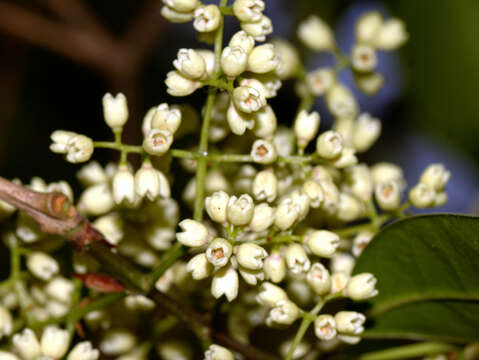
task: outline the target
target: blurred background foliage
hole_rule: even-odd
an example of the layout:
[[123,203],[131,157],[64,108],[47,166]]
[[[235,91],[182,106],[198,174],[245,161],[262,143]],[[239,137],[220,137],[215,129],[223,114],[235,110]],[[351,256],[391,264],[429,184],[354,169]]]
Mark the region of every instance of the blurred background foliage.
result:
[[[169,24],[162,20],[158,12],[160,0],[80,0],[112,36],[119,37],[128,31],[149,7],[157,10],[148,17],[149,25],[134,35],[133,44],[148,40],[143,54],[131,72],[120,67],[129,47],[114,53],[103,47],[102,65],[88,63],[82,58],[75,58],[36,41],[25,35],[33,32],[33,38],[44,35],[40,26],[29,18],[10,10],[13,6],[60,25],[53,33],[59,44],[65,42],[64,21],[52,8],[61,0],[0,0],[0,174],[8,178],[18,177],[27,183],[34,174],[50,181],[65,179],[74,182],[77,166],[68,163],[48,150],[50,133],[56,129],[66,129],[86,134],[98,140],[110,138],[109,130],[102,120],[101,98],[106,91],[124,91],[128,96],[133,108],[126,141],[139,144],[142,115],[147,109],[162,102],[177,103],[192,102],[199,110],[206,94],[199,90],[193,97],[174,99],[167,95],[164,80],[179,47],[205,47],[196,40],[191,24]],[[449,204],[439,210],[466,213],[474,210],[479,181],[477,167],[479,160],[479,70],[479,2],[475,0],[401,1],[294,0],[266,0],[266,14],[272,18],[276,34],[296,42],[295,29],[297,23],[311,13],[319,15],[334,27],[343,50],[347,51],[353,35],[354,23],[362,11],[376,9],[404,20],[411,38],[400,51],[390,56],[385,54],[381,70],[387,81],[385,87],[375,100],[360,95],[361,108],[383,119],[383,137],[362,159],[372,162],[390,160],[404,166],[408,183],[413,186],[423,168],[430,162],[443,161],[452,171]],[[293,83],[286,82],[273,106],[281,123],[291,124],[297,103],[293,90]],[[322,59],[305,52],[308,65],[313,68],[321,64]],[[98,151],[95,156],[103,163],[112,160],[110,152]],[[231,21],[226,31],[233,33],[238,25]],[[73,54],[77,45],[66,40],[66,45]],[[322,116],[326,114],[319,101],[318,106]],[[78,1],[64,0],[66,4]],[[349,74],[343,74],[345,82]]]

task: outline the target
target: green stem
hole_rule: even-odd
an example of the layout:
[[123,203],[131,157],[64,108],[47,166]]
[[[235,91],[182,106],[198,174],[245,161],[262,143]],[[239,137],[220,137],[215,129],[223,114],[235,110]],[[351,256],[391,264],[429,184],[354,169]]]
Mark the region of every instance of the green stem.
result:
[[183,255],[183,247],[181,243],[177,242],[165,252],[162,256],[159,264],[151,271],[150,275],[150,283],[152,287],[155,283],[174,262]]
[[374,352],[364,354],[359,357],[359,360],[383,360],[404,359],[408,359],[430,355],[434,355],[442,353],[446,353],[457,349],[453,345],[441,343],[431,342],[424,342],[426,343],[421,343],[402,346]]
[[104,148],[117,150],[121,152],[132,153],[137,153],[141,154],[144,153],[142,146],[128,145],[120,143],[114,142],[101,141],[97,141],[93,143],[96,148]]
[[126,296],[126,293],[122,292],[123,293],[114,293],[105,295],[91,302],[86,306],[81,308],[77,308],[71,312],[68,316],[68,321],[74,323],[81,320],[84,316],[93,311],[99,310],[111,304],[112,304]]

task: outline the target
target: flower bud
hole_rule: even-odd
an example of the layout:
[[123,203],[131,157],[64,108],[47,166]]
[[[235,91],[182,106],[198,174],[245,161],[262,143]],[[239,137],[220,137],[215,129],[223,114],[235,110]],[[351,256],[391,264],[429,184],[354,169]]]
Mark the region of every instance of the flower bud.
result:
[[380,162],[371,167],[370,170],[371,176],[375,185],[382,183],[382,182],[395,181],[400,185],[400,189],[402,190],[405,184],[404,177],[402,169],[398,166],[392,163],[384,162]]
[[378,61],[377,56],[375,50],[371,45],[358,44],[353,47],[351,58],[352,65],[353,69],[359,72],[370,72],[374,71],[377,65]]
[[420,178],[420,182],[426,184],[431,187],[438,192],[442,191],[445,187],[449,180],[451,175],[449,171],[446,170],[444,165],[439,163],[435,163],[437,164],[432,164],[427,167],[422,173]]
[[266,104],[266,98],[271,97],[269,96],[269,92],[264,83],[255,78],[245,78],[240,81],[241,88],[242,87],[247,87],[252,88],[258,92],[261,99],[264,99],[264,104]]
[[249,225],[249,229],[254,232],[262,232],[268,229],[273,223],[275,219],[274,213],[274,209],[265,203],[258,204],[260,205],[255,206],[253,216],[251,221]]
[[343,272],[346,274],[351,274],[355,264],[355,260],[354,257],[347,253],[337,253],[331,258],[330,265],[331,272],[335,273],[339,272]]
[[61,130],[57,130],[52,133],[50,137],[53,142],[50,146],[50,150],[53,152],[58,153],[66,153],[67,151],[67,145],[69,141],[72,137],[76,136],[77,134],[73,132]]
[[436,193],[432,187],[424,183],[420,182],[412,188],[409,192],[409,200],[412,204],[414,206],[418,208],[423,208],[428,207],[433,205]]
[[183,48],[178,51],[177,58],[173,62],[174,67],[184,76],[191,79],[195,80],[203,77],[206,71],[206,64],[203,57],[194,50],[192,49],[185,49]]
[[325,230],[317,230],[312,232],[311,232],[305,236],[304,241],[313,254],[317,256],[324,257],[331,257],[335,254],[336,250],[339,246],[340,240],[339,236],[335,233]]
[[67,154],[66,157],[67,161],[72,163],[76,163],[88,161],[91,157],[93,153],[94,149],[94,145],[92,140],[88,137],[80,134],[76,134],[69,139],[66,146],[66,150]]
[[368,299],[377,295],[378,291],[375,287],[377,280],[372,273],[363,273],[354,276],[350,279],[346,287],[344,292],[345,296],[349,297],[353,300],[359,301]]
[[366,94],[371,96],[377,94],[384,84],[385,79],[380,73],[376,72],[370,73],[354,73],[354,79],[355,83],[359,90]]
[[321,340],[331,340],[335,338],[337,333],[336,328],[336,322],[333,316],[324,314],[317,317],[314,323],[315,328],[314,328],[316,336]]
[[0,339],[4,337],[5,336],[9,336],[11,333],[13,329],[13,320],[11,315],[8,309],[1,305],[0,306]]
[[352,253],[355,257],[359,257],[366,247],[370,242],[372,239],[374,235],[374,233],[368,230],[364,230],[364,231],[359,232],[354,238],[353,242]]
[[360,199],[364,201],[369,201],[371,198],[374,189],[371,175],[368,166],[364,164],[359,164],[346,169],[345,174],[346,185],[345,188],[349,192]]
[[263,261],[266,257],[268,255],[264,248],[260,246],[253,243],[244,243],[235,248],[236,258],[239,264],[243,267],[247,269],[254,270],[259,270],[263,268]]
[[45,291],[49,296],[63,303],[68,304],[71,300],[71,296],[73,292],[74,287],[73,282],[67,279],[60,276],[57,276],[50,281],[46,286]]
[[235,106],[241,111],[246,113],[250,113],[258,111],[262,107],[266,104],[266,99],[259,91],[252,87],[244,86],[239,86],[234,89],[233,94],[233,101]]
[[212,274],[213,270],[213,265],[209,262],[205,253],[200,253],[192,258],[187,265],[187,270],[191,275],[193,279],[197,280],[201,280],[206,278]]
[[352,140],[353,147],[359,152],[363,152],[369,149],[372,145],[378,138],[380,134],[381,130],[381,123],[378,119],[374,118],[368,113],[364,113],[359,116],[357,121],[355,125]]
[[335,80],[335,74],[333,69],[329,68],[321,68],[314,71],[310,72],[306,75],[306,83],[309,91],[314,95],[318,97],[324,95],[329,88],[334,84]]
[[91,161],[85,165],[77,172],[77,176],[80,181],[84,184],[88,186],[96,184],[104,183],[108,181],[108,178],[103,168],[97,161]]
[[296,304],[286,298],[285,300],[277,301],[273,308],[272,308],[266,321],[269,326],[274,325],[272,324],[291,325],[300,315],[300,311]]
[[326,159],[332,159],[336,158],[341,155],[344,147],[343,142],[343,138],[339,133],[332,130],[330,130],[323,133],[318,137],[316,145],[316,151],[319,156]]
[[152,129],[147,135],[144,139],[142,145],[144,150],[149,154],[158,156],[162,155],[168,151],[172,144],[173,140],[173,136],[171,132],[167,130]]
[[185,13],[192,12],[199,4],[199,0],[163,0],[163,1],[167,6],[176,11]]
[[168,6],[163,6],[161,10],[161,14],[164,18],[173,23],[185,23],[190,21],[193,20],[194,16],[193,12],[179,12]]
[[227,267],[222,267],[219,271],[215,273],[211,286],[211,292],[213,296],[217,299],[224,294],[229,302],[233,301],[238,295],[239,282],[238,275],[236,271],[231,265]]
[[239,75],[245,71],[247,67],[248,60],[248,56],[246,52],[242,47],[236,46],[228,46],[223,49],[221,56],[221,67],[224,73],[229,77],[233,78]]
[[141,168],[136,172],[135,177],[135,186],[136,194],[141,198],[147,197],[151,202],[156,199],[159,194],[160,186],[157,170],[153,168],[149,161],[143,163]]
[[275,175],[273,170],[267,169],[269,170],[263,170],[257,173],[254,179],[252,186],[252,191],[254,195],[257,200],[265,200],[271,202],[276,198],[278,189],[278,181]]
[[299,148],[305,148],[311,140],[315,137],[317,133],[319,128],[320,118],[319,114],[315,111],[308,114],[306,110],[301,110],[296,119],[294,125],[294,129],[298,144]]
[[275,283],[279,283],[285,278],[287,270],[285,261],[282,255],[278,251],[274,251],[264,260],[264,271],[267,279],[268,279]]
[[214,221],[222,224],[226,223],[227,219],[227,208],[229,199],[229,195],[223,191],[217,191],[210,196],[206,197],[205,202],[205,208],[210,218]]
[[307,19],[301,22],[298,27],[297,34],[298,38],[307,46],[313,50],[317,51],[332,50],[336,47],[333,31],[332,31],[328,24],[315,15],[310,15]]
[[345,343],[352,345],[354,345],[360,342],[361,338],[362,337],[356,336],[355,336],[339,334],[337,337],[337,339]]
[[262,283],[260,288],[261,290],[256,297],[256,301],[260,304],[267,307],[274,307],[277,302],[288,299],[286,292],[280,287],[267,282]]
[[253,129],[254,125],[254,118],[249,114],[239,111],[234,105],[232,101],[228,108],[227,113],[227,120],[231,130],[234,134],[239,135],[243,135],[246,129]]
[[96,360],[98,359],[100,355],[99,350],[93,348],[93,347],[90,341],[84,341],[77,343],[74,348],[70,351],[66,360]]
[[234,357],[232,353],[227,348],[214,344],[213,343],[205,353],[205,360],[234,360]]
[[102,183],[104,184],[100,184],[88,187],[82,194],[80,198],[78,207],[80,211],[88,214],[95,215],[100,215],[109,212],[113,208],[115,204],[112,193],[108,184]]
[[316,181],[312,180],[308,180],[303,184],[302,189],[303,193],[309,198],[310,202],[310,206],[314,208],[318,208],[320,206],[324,199],[324,193],[321,187]]
[[246,32],[247,34],[251,36],[257,41],[265,41],[267,35],[271,34],[273,32],[273,28],[272,23],[269,17],[262,15],[261,19],[256,22],[242,22],[240,23],[242,30]]
[[263,270],[253,270],[249,269],[239,266],[238,270],[243,279],[246,283],[250,285],[255,286],[264,281],[265,276]]
[[329,89],[326,94],[326,104],[330,112],[336,117],[340,118],[355,117],[358,111],[358,105],[356,100],[351,92],[348,88],[343,85],[339,83],[334,83]]
[[56,260],[52,257],[44,252],[35,251],[28,254],[26,264],[29,271],[35,276],[40,279],[44,281],[48,281],[55,275],[59,272],[59,266]]
[[248,70],[257,73],[261,74],[266,73],[272,71],[276,69],[279,63],[279,57],[276,55],[273,44],[265,44],[258,46],[254,47],[248,56]]
[[206,49],[196,49],[195,51],[202,56],[205,62],[206,66],[206,72],[208,76],[212,76],[214,74],[215,68],[215,55],[213,51]]
[[275,214],[275,223],[274,221],[275,226],[282,230],[286,230],[291,227],[300,216],[300,210],[299,206],[295,204],[291,201],[286,201],[281,203],[276,209]]
[[[166,130],[174,134],[178,129],[181,124],[182,115],[180,110],[176,107],[171,107],[171,109],[167,103],[163,103],[153,108],[150,118],[150,123],[148,127],[144,122],[143,127],[143,132],[146,137],[151,129],[155,129]],[[146,116],[144,121],[146,121]]]
[[112,186],[113,196],[114,200],[117,205],[124,203],[132,205],[135,201],[135,179],[132,173],[129,169],[127,165],[120,165],[117,170],[113,178],[112,182]]
[[276,149],[274,145],[271,141],[264,140],[262,139],[258,139],[253,143],[251,153],[252,161],[263,164],[270,164],[277,160],[277,154]]
[[121,93],[119,93],[114,97],[109,92],[103,96],[102,102],[103,104],[103,112],[105,121],[109,127],[116,131],[121,130],[128,118],[129,114],[128,110],[126,97]]
[[354,149],[350,147],[345,147],[338,158],[330,162],[332,166],[336,168],[341,169],[353,166],[357,164],[358,160],[355,154],[355,149]]
[[249,54],[253,48],[255,44],[254,38],[247,34],[245,31],[241,30],[241,31],[236,32],[232,37],[229,43],[229,47],[233,48],[234,47],[239,47],[243,49],[246,54]]
[[49,326],[44,329],[41,339],[41,349],[44,356],[49,357],[54,359],[58,359],[63,358],[67,351],[70,343],[70,336],[67,330],[62,330],[55,326]]
[[313,291],[317,294],[322,296],[328,294],[331,289],[331,278],[328,270],[320,263],[314,263],[309,271],[306,276],[306,280],[309,285]]
[[113,330],[108,332],[101,341],[99,346],[102,353],[112,356],[123,354],[131,350],[135,347],[136,343],[136,339],[133,334],[126,330]]
[[194,28],[199,32],[210,32],[216,30],[218,27],[222,18],[221,13],[217,5],[207,5],[205,6],[201,6],[197,8],[194,13],[195,19],[193,23]]
[[393,50],[404,44],[408,38],[408,34],[405,29],[404,23],[400,19],[393,18],[384,22],[379,30],[376,34],[374,38],[373,42],[376,47],[381,50]]
[[167,87],[167,91],[169,95],[181,97],[182,96],[186,96],[191,94],[200,87],[201,83],[197,81],[192,80],[184,76],[177,71],[171,71],[167,73],[167,77],[165,83]]
[[352,334],[358,334],[363,333],[364,329],[363,325],[366,319],[364,315],[360,313],[352,311],[341,311],[336,313],[334,317],[336,322],[337,331],[341,333]]
[[227,217],[230,223],[237,226],[241,226],[246,225],[251,221],[254,211],[254,204],[253,200],[250,195],[246,194],[242,194],[239,198],[235,196],[231,196],[228,203],[227,210]]
[[356,37],[358,43],[372,43],[376,35],[379,31],[383,23],[383,19],[381,14],[376,11],[371,11],[362,15],[357,22],[355,31]]
[[265,6],[264,2],[260,0],[235,0],[233,6],[233,10],[234,14],[240,22],[256,22],[260,20],[262,16],[262,11],[264,10]]
[[253,131],[256,136],[262,138],[271,138],[274,134],[276,130],[277,126],[277,119],[275,114],[270,105],[264,106],[254,114],[255,119],[255,123]]
[[292,77],[296,73],[298,66],[300,62],[298,52],[292,44],[287,41],[283,39],[277,38],[272,41],[275,49],[275,53],[279,56],[280,60],[276,71],[281,80],[284,80]]
[[233,248],[231,244],[225,239],[221,238],[214,238],[208,246],[206,250],[206,254],[207,260],[217,268],[225,266],[228,262],[232,254]]
[[298,274],[307,272],[310,268],[311,263],[302,245],[297,244],[293,243],[287,247],[284,254],[287,265],[293,274]]
[[197,221],[189,219],[186,219],[181,221],[178,225],[183,231],[176,234],[176,239],[184,245],[190,247],[199,247],[205,245],[208,241],[209,237],[208,230],[205,225]]
[[21,333],[18,333],[13,336],[12,342],[16,350],[23,360],[34,360],[42,355],[42,351],[39,343],[36,337],[34,332],[29,328],[25,328]]
[[331,293],[334,294],[343,291],[343,290],[346,286],[350,278],[350,275],[343,272],[339,272],[337,273],[333,273],[331,276]]
[[439,207],[444,205],[448,201],[448,197],[447,193],[443,192],[439,193],[437,193],[434,199],[433,206],[435,207]]
[[381,209],[385,211],[391,211],[395,210],[399,207],[401,198],[401,194],[398,183],[395,181],[387,181],[389,182],[384,182],[377,185],[375,189],[375,196],[376,202]]
[[363,215],[364,211],[364,207],[362,203],[356,198],[346,193],[341,193],[339,196],[338,208],[337,213],[337,218],[343,221],[347,222],[356,220]]

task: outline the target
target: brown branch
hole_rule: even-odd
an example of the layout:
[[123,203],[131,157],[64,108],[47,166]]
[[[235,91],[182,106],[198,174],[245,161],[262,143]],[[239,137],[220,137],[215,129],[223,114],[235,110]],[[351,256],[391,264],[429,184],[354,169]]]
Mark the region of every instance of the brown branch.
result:
[[63,194],[53,193],[39,193],[0,177],[0,199],[5,201],[29,214],[41,225],[45,232],[65,236],[71,243],[87,252],[99,262],[106,273],[123,283],[130,292],[142,293],[150,297],[164,310],[173,314],[194,330],[199,336],[209,338],[218,343],[242,354],[248,359],[272,360],[276,358],[272,355],[247,344],[242,344],[224,333],[214,331],[209,314],[201,314],[196,312],[163,293],[151,288],[151,284],[148,276],[139,270],[125,258],[111,251],[102,234],[93,228],[87,218],[77,213],[73,206],[69,204]]

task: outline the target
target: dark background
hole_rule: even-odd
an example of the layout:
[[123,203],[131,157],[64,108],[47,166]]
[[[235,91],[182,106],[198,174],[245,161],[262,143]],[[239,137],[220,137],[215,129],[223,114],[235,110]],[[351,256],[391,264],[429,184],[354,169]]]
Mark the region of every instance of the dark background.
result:
[[[68,129],[89,135],[96,140],[109,139],[110,133],[102,119],[101,98],[106,91],[124,91],[128,96],[132,115],[127,128],[126,142],[140,143],[141,117],[148,108],[161,102],[178,103],[191,102],[199,107],[206,96],[203,90],[190,97],[174,99],[167,95],[164,80],[179,47],[206,47],[197,41],[191,24],[169,24],[159,16],[160,1],[102,0],[38,0],[22,1],[0,1],[0,175],[10,178],[18,177],[26,183],[35,175],[50,181],[65,179],[72,181],[79,166],[70,164],[48,150],[50,133],[56,129]],[[273,20],[275,34],[296,41],[295,26],[310,13],[318,14],[335,28],[341,48],[346,52],[353,39],[354,22],[364,10],[376,9],[404,20],[410,35],[410,41],[397,52],[380,55],[380,70],[387,79],[386,85],[376,98],[359,97],[362,110],[369,111],[383,120],[383,137],[362,159],[374,162],[387,160],[397,162],[405,168],[408,184],[413,185],[424,167],[431,162],[443,161],[452,170],[452,179],[449,186],[450,202],[440,210],[466,213],[474,211],[479,182],[477,168],[479,160],[479,103],[478,99],[479,81],[479,2],[474,0],[408,1],[385,1],[379,2],[324,0],[266,0],[267,13]],[[286,81],[278,98],[272,102],[281,123],[291,124],[297,101],[293,96],[292,83]],[[327,59],[309,54],[307,61],[312,69]],[[104,163],[114,154],[98,151],[94,156]],[[236,30],[238,24],[233,20],[226,25],[230,34]],[[344,72],[342,79],[348,83],[350,77]],[[322,115],[326,112],[319,106]]]

